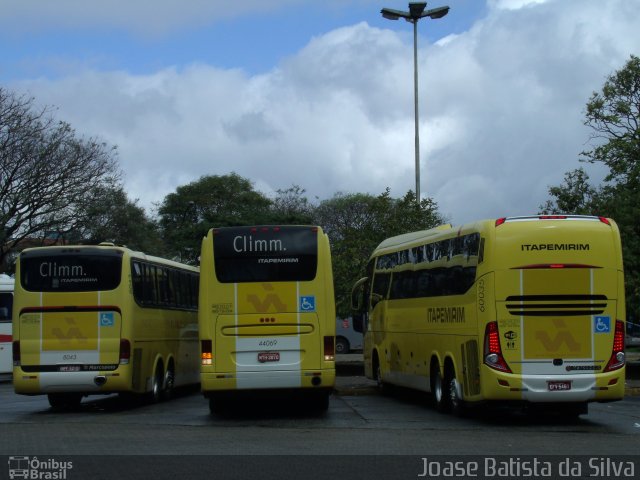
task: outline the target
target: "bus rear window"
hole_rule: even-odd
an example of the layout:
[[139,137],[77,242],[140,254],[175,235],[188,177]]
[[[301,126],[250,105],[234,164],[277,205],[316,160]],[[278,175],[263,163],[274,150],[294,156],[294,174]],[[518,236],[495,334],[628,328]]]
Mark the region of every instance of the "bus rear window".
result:
[[47,252],[41,251],[25,252],[20,256],[21,285],[27,291],[60,292],[104,291],[116,289],[120,283],[122,264],[122,252],[117,250],[111,251],[96,249],[57,249]]
[[317,228],[300,226],[270,227],[239,227],[221,228],[214,231],[213,244],[215,270],[218,281],[224,283],[295,281],[311,281],[316,277],[318,244]]

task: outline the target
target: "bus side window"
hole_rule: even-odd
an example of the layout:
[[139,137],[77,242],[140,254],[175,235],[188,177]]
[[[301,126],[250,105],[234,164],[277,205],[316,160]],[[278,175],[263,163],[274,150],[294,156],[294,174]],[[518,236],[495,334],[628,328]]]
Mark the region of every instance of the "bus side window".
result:
[[391,275],[390,273],[376,273],[373,278],[373,285],[371,297],[370,302],[371,308],[374,308],[377,303],[382,300],[387,298],[389,287]]

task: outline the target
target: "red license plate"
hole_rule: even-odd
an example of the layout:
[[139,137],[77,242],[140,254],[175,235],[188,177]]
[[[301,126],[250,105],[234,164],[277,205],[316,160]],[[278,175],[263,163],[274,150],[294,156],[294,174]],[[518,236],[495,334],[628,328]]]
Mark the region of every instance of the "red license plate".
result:
[[276,362],[280,361],[280,353],[278,352],[261,352],[259,353],[258,354],[257,359],[260,363],[271,362]]
[[548,386],[548,390],[551,391],[566,391],[571,390],[571,382],[569,381],[549,381],[547,382]]

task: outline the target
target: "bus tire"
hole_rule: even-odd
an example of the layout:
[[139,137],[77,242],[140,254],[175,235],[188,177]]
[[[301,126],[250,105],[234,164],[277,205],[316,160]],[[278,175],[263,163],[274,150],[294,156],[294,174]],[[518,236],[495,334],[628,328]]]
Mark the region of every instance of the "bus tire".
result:
[[382,376],[380,363],[378,359],[377,353],[374,353],[373,362],[373,369],[375,378],[379,392],[384,395],[391,393],[391,386],[383,381]]
[[231,403],[226,395],[219,394],[209,396],[209,406],[210,414],[219,416],[228,413]]
[[438,365],[434,366],[432,376],[432,389],[435,406],[438,411],[442,413],[448,413],[450,410],[450,397],[446,383],[443,379]]
[[345,354],[349,353],[350,349],[349,343],[348,340],[343,337],[337,337],[336,339],[336,343],[335,347],[336,351],[336,354]]
[[162,395],[164,379],[163,368],[161,362],[157,366],[152,378],[151,389],[149,395],[151,403],[159,403],[162,399]]
[[82,399],[82,394],[78,393],[53,393],[47,395],[49,403],[52,408],[59,409],[75,409],[79,407]]
[[173,363],[170,363],[165,373],[164,377],[162,393],[162,400],[167,400],[171,399],[174,393],[175,381],[175,369]]
[[313,392],[311,398],[311,407],[314,412],[321,413],[325,413],[329,407],[330,393],[324,392]]
[[459,393],[457,386],[457,382],[454,368],[450,366],[447,376],[447,380],[449,400],[450,410],[454,415],[461,416],[465,415],[465,404]]

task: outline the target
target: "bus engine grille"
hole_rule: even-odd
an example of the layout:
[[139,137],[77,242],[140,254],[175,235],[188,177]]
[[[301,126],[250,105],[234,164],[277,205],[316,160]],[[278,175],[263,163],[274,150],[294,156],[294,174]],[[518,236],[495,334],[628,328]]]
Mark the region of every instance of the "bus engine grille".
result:
[[506,299],[506,306],[509,313],[516,316],[565,316],[598,315],[603,313],[607,306],[607,297],[604,295],[524,295],[520,296],[508,296]]

